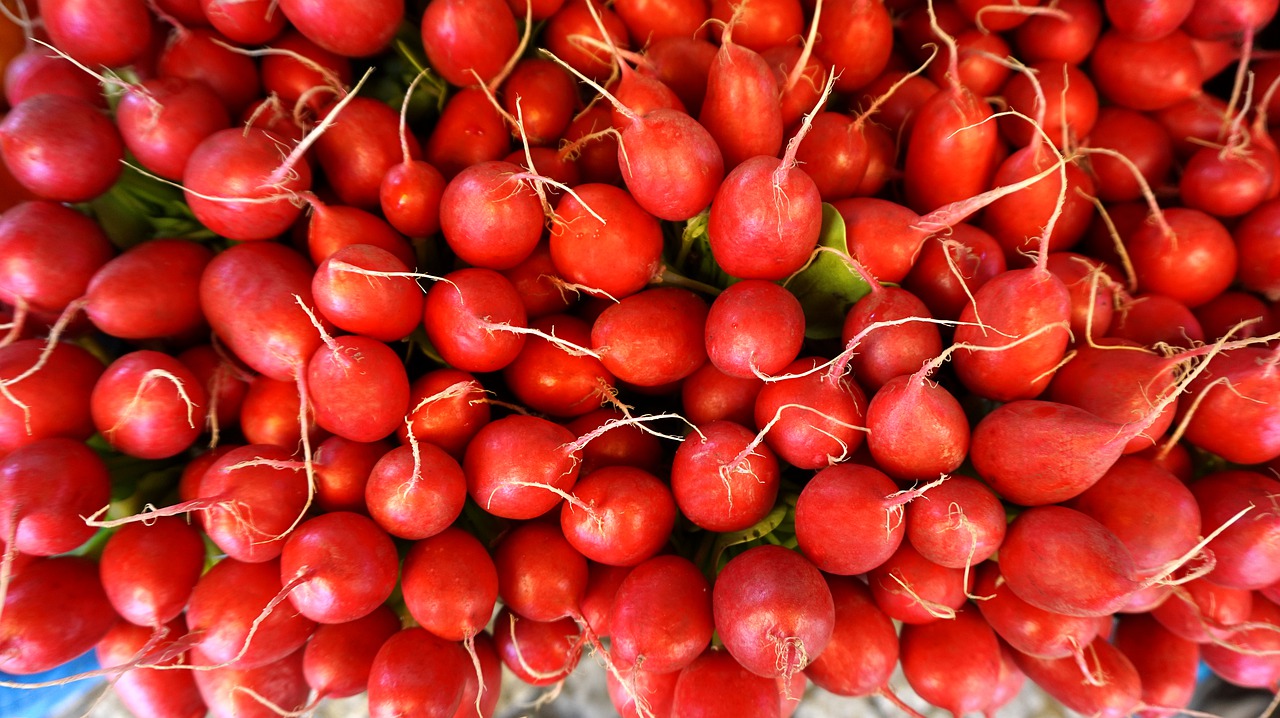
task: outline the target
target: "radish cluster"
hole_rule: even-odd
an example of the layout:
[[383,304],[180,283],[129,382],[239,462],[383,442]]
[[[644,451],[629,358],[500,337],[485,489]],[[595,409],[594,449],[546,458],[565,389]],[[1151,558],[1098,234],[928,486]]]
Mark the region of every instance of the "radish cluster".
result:
[[[1185,708],[1202,663],[1229,683],[1276,692],[1280,678],[1280,64],[1265,51],[1277,1],[736,0],[112,1],[3,3],[28,44],[5,55],[0,160],[0,671],[38,674],[93,649],[124,702],[139,718],[297,715],[324,700],[366,693],[371,716],[493,716],[506,674],[533,686],[557,686],[584,659],[603,663],[615,707],[622,716],[790,716],[812,684],[843,697],[881,696],[913,716],[927,703],[955,714],[996,713],[1030,680],[1072,711],[1107,716]],[[889,682],[900,666],[913,697]]]

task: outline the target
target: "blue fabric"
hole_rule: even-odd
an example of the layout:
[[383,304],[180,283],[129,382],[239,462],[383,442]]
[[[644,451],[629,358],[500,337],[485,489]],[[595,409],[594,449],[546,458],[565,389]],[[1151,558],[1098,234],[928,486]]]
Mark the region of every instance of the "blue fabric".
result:
[[[0,688],[0,716],[7,718],[49,718],[54,709],[86,694],[101,683],[102,679],[78,681],[58,686],[30,689],[25,689],[6,687]],[[7,682],[36,683],[54,680],[81,673],[97,670],[99,665],[92,650],[80,657],[45,673],[23,676],[16,676],[0,673],[0,680]]]

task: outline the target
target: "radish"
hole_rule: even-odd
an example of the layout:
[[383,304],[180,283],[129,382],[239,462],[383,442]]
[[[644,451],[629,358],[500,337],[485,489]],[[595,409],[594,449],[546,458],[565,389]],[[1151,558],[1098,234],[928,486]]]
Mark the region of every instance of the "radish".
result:
[[326,335],[327,342],[309,359],[306,382],[318,426],[353,441],[370,442],[384,438],[395,431],[408,409],[410,387],[403,363],[393,350],[378,340],[358,335],[344,336],[334,339]]
[[82,100],[64,95],[42,94],[28,98],[12,109],[0,123],[0,154],[14,178],[25,188],[43,199],[61,202],[80,202],[92,199],[106,192],[121,175],[124,145],[116,126],[94,106]]
[[124,254],[108,262],[95,273],[86,290],[86,313],[95,326],[110,335],[126,339],[143,339],[190,335],[198,330],[204,322],[199,303],[199,283],[201,274],[214,255],[208,248],[192,242],[157,238],[137,245]]
[[346,57],[366,57],[380,52],[390,44],[404,16],[404,5],[396,0],[377,0],[373,2],[358,2],[351,0],[330,1],[321,5],[295,0],[281,0],[280,9],[293,26],[309,39],[325,49]]
[[579,105],[577,87],[573,77],[550,60],[529,57],[518,62],[502,85],[502,106],[511,117],[519,114],[530,144],[536,147],[551,145],[565,134]]
[[710,69],[705,97],[697,119],[714,138],[724,157],[725,169],[731,171],[748,159],[762,155],[774,158],[782,147],[783,133],[783,119],[779,102],[780,90],[773,72],[763,58],[754,50],[734,42],[733,31],[745,12],[739,7],[723,32],[719,51]]
[[868,572],[867,577],[872,596],[876,603],[891,618],[910,624],[920,624],[940,620],[951,620],[966,601],[971,582],[966,571],[959,568],[944,567],[927,560],[907,542],[903,542],[894,554],[879,566]]
[[[617,13],[596,0],[567,0],[548,20],[542,34],[542,41],[547,51],[564,60],[573,71],[589,77],[592,81],[603,81],[610,73],[611,61],[602,47],[609,45],[627,48],[627,27]],[[589,45],[578,41],[575,37],[585,37],[594,42]]]
[[793,361],[776,380],[767,383],[757,396],[754,409],[755,422],[769,447],[784,461],[801,469],[820,469],[848,458],[862,444],[865,419],[866,399],[862,390],[854,380],[819,368],[821,360],[814,356]]
[[867,587],[859,579],[823,575],[834,601],[835,617],[833,634],[826,648],[805,670],[806,675],[819,687],[841,696],[862,696],[888,691],[888,682],[898,662],[899,645],[894,623],[874,602]]
[[369,244],[355,244],[338,250],[319,263],[310,283],[318,312],[338,328],[382,341],[397,341],[406,337],[422,322],[424,307],[423,293],[411,276],[406,276],[410,268],[386,250]]
[[[596,357],[573,350],[567,351],[563,344],[555,344],[536,336],[527,342],[514,360],[503,369],[503,376],[508,387],[524,407],[558,417],[572,417],[587,413],[598,406],[603,395],[610,391],[616,380]],[[590,326],[575,317],[567,315],[552,315],[531,321],[529,329],[573,345],[583,346],[590,343]]]
[[70,556],[33,559],[13,580],[4,598],[0,620],[0,669],[9,674],[30,675],[53,669],[88,651],[103,638],[117,618],[99,583],[97,567],[91,559]]
[[187,619],[191,634],[198,637],[197,649],[208,665],[238,669],[251,669],[269,665],[300,649],[315,629],[316,623],[281,603],[288,595],[281,590],[279,559],[256,563],[245,563],[232,558],[224,558],[203,575],[197,583],[187,606]]
[[431,67],[453,86],[464,87],[477,83],[490,83],[506,72],[507,59],[517,54],[520,38],[515,16],[504,0],[485,0],[481,2],[463,2],[459,0],[436,0],[428,4],[421,23],[421,40]]
[[116,107],[116,122],[125,146],[144,168],[166,179],[180,180],[191,155],[199,144],[210,135],[230,126],[231,120],[220,98],[211,88],[202,82],[167,76],[126,87]]
[[1112,28],[1100,36],[1090,60],[1091,77],[1101,96],[1120,106],[1142,111],[1162,110],[1200,93],[1200,77],[1199,64],[1189,36],[1179,29],[1157,40],[1137,41]]
[[663,237],[660,223],[623,189],[604,184],[588,183],[575,186],[573,194],[564,195],[556,205],[553,225],[550,231],[550,255],[557,273],[567,281],[584,287],[584,291],[600,293],[620,300],[640,291],[661,272]]
[[931,315],[925,304],[908,291],[897,287],[884,287],[864,272],[863,277],[872,292],[858,301],[845,316],[841,332],[841,340],[847,349],[856,340],[857,353],[848,361],[860,385],[875,394],[895,377],[912,373],[942,351],[941,340],[937,327],[926,320],[885,326],[879,324],[911,318],[931,319]]
[[1170,597],[1151,611],[1151,616],[1166,629],[1178,637],[1197,643],[1224,642],[1231,643],[1234,632],[1246,628],[1254,599],[1252,590],[1220,586],[1201,577],[1174,588]]
[[[367,517],[349,512],[332,512],[304,521],[291,533],[282,550],[279,566],[282,591],[301,615],[319,623],[343,623],[367,616],[387,600],[395,587],[398,563],[395,547],[387,533]],[[345,555],[336,555],[332,547],[343,545]]]
[[1144,705],[1174,708],[1188,707],[1196,688],[1200,653],[1197,645],[1170,632],[1149,614],[1121,615],[1116,628],[1113,644],[1134,666],[1141,681],[1141,698]]
[[776,679],[755,674],[742,667],[728,651],[710,648],[691,664],[681,671],[676,682],[670,715],[697,718],[726,718],[749,715],[761,718],[774,718],[780,716],[780,694]]
[[413,540],[428,538],[442,532],[461,515],[466,498],[466,477],[457,461],[443,450],[431,444],[417,444],[415,439],[411,439],[408,446],[400,446],[384,454],[373,467],[364,488],[364,502],[375,521],[389,533],[398,537]]
[[839,76],[835,89],[841,93],[851,92],[866,85],[883,71],[890,60],[893,42],[893,26],[889,11],[881,0],[825,0],[820,20],[817,24],[819,39],[814,48],[816,55]]
[[695,524],[705,529],[721,533],[745,530],[762,520],[773,508],[779,489],[780,477],[777,459],[768,446],[763,446],[747,427],[729,421],[719,420],[703,424],[685,439],[676,451],[670,469],[672,491],[682,514]]
[[469,372],[497,371],[512,362],[523,347],[526,337],[514,330],[527,329],[523,305],[510,282],[494,270],[479,268],[468,268],[451,272],[427,291],[424,314],[428,338],[450,367]]
[[192,445],[203,429],[203,424],[196,422],[196,409],[207,405],[208,399],[203,385],[185,365],[174,357],[159,352],[143,350],[124,355],[111,364],[99,379],[91,396],[91,409],[95,426],[112,447],[128,455],[151,460],[175,456]]
[[[151,43],[152,21],[145,0],[111,0],[107,2],[86,3],[73,0],[39,0],[38,7],[43,26],[57,46],[80,62],[92,66],[101,65],[111,67],[128,65],[140,60]],[[111,27],[113,32],[104,34],[93,29]]]
[[511,137],[506,121],[493,105],[485,91],[479,88],[464,88],[449,98],[423,148],[423,158],[448,180],[470,165],[485,161],[500,160],[510,152]]
[[[1280,568],[1274,556],[1276,542],[1272,539],[1280,529],[1280,518],[1268,512],[1260,511],[1255,514],[1248,514],[1224,530],[1212,547],[1217,562],[1206,578],[1220,585],[1240,589],[1259,589],[1280,580]],[[1190,489],[1196,500],[1205,526],[1218,526],[1233,515],[1250,506],[1267,507],[1276,493],[1276,480],[1251,471],[1223,471],[1208,475],[1192,483]]]
[[158,74],[167,77],[179,77],[186,80],[204,82],[218,94],[231,116],[237,117],[262,94],[258,68],[252,58],[228,48],[221,35],[211,29],[199,27],[190,29],[177,28],[170,36],[158,62]]
[[344,623],[319,625],[304,649],[303,670],[307,683],[315,693],[314,705],[324,698],[340,698],[357,695],[366,691],[373,662],[382,645],[400,629],[400,619],[392,609],[382,604],[365,617]]
[[954,618],[921,624],[907,624],[902,627],[900,639],[901,663],[904,675],[912,688],[929,703],[950,711],[956,716],[984,709],[991,703],[999,670],[1000,650],[995,634],[972,605],[958,609]]
[[1280,294],[1280,273],[1276,269],[1276,251],[1278,246],[1271,229],[1280,217],[1280,200],[1269,200],[1242,218],[1233,233],[1239,257],[1237,273],[1238,279],[1244,288],[1262,295],[1272,301]]
[[970,441],[970,427],[961,404],[946,388],[929,380],[928,375],[934,367],[931,361],[911,376],[898,376],[887,381],[873,396],[866,410],[867,447],[879,468],[898,480],[925,480],[957,470],[967,457]]
[[271,42],[284,28],[287,22],[283,14],[278,14],[275,7],[262,0],[199,0],[205,16],[213,27],[233,41],[247,45],[265,44]]
[[[105,505],[110,495],[110,478],[104,461],[81,441],[56,436],[32,442],[16,449],[0,459],[0,537],[6,547],[5,562],[10,565],[18,553],[39,556],[51,556],[70,552],[92,538],[94,530],[81,519]],[[11,571],[3,570],[3,577],[7,582]]]
[[1207,214],[1196,209],[1172,208],[1163,211],[1165,224],[1147,222],[1140,226],[1135,233],[1127,238],[1125,244],[1137,275],[1138,286],[1145,291],[1165,295],[1192,307],[1205,303],[1229,287],[1237,272],[1237,252],[1229,234],[1220,222]]
[[632,685],[625,685],[611,674],[606,675],[608,693],[615,710],[624,718],[642,718],[641,705],[650,714],[657,716],[671,716],[676,685],[682,672],[656,673],[646,670],[635,670]]
[[649,51],[664,40],[675,38],[682,40],[693,37],[710,15],[707,0],[683,0],[679,2],[654,2],[650,0],[621,0],[614,3],[614,10],[625,24],[634,45],[638,47],[648,47]]
[[932,237],[925,240],[914,263],[903,281],[903,286],[924,302],[936,319],[957,319],[971,298],[971,294],[993,278],[1004,273],[1008,266],[1002,249],[993,237],[981,229],[963,224],[953,227],[953,236],[949,238]]
[[520,617],[505,606],[495,617],[495,647],[505,666],[523,682],[532,686],[551,686],[562,684],[578,665],[582,654],[582,630],[570,617],[543,622]]
[[258,240],[274,238],[289,227],[299,215],[300,209],[290,201],[292,195],[308,189],[311,183],[311,171],[305,162],[291,162],[281,165],[275,137],[261,130],[242,131],[232,127],[209,135],[191,154],[183,174],[186,199],[199,221],[220,235],[237,240]]
[[[582,476],[606,466],[628,466],[641,469],[656,475],[665,472],[665,457],[663,448],[658,437],[638,424],[619,421],[627,418],[620,409],[601,408],[574,419],[565,426],[581,439],[589,434],[593,436],[582,450]],[[604,433],[598,433],[598,429],[604,429]]]
[[582,617],[592,632],[601,638],[610,636],[612,631],[611,620],[611,611],[618,589],[625,578],[630,574],[634,567],[626,566],[611,566],[589,561],[588,570],[588,582],[581,604]]
[[564,537],[559,527],[553,523],[541,521],[521,524],[507,534],[493,554],[498,576],[499,596],[508,609],[534,621],[550,622],[567,617],[579,618],[581,602],[586,590],[588,569],[587,561]]
[[621,380],[641,386],[657,386],[685,378],[706,361],[705,326],[708,309],[706,302],[688,290],[676,288],[656,287],[634,294],[609,307],[596,320],[591,329],[591,347],[597,354],[606,369]]
[[801,305],[794,295],[775,284],[761,280],[746,280],[733,285],[720,294],[711,304],[706,323],[706,345],[710,361],[724,373],[741,378],[776,374],[798,357],[804,337],[804,317]]
[[[1089,147],[1110,149],[1120,153],[1134,165],[1148,186],[1161,186],[1171,171],[1174,159],[1169,133],[1156,121],[1138,111],[1116,106],[1099,108],[1095,124],[1087,139]],[[1142,197],[1142,186],[1126,162],[1107,153],[1093,153],[1088,156],[1100,200],[1111,202],[1132,201]]]
[[[571,490],[578,477],[580,455],[572,432],[547,420],[530,416],[512,415],[489,423],[481,429],[467,446],[463,466],[467,480],[468,494],[479,506],[495,516],[513,519],[531,519],[548,512],[560,504],[563,493]],[[538,620],[538,616],[516,608],[519,613]]]
[[1078,677],[1087,682],[1098,682],[1093,667],[1089,666],[1085,649],[1098,634],[1098,622],[1096,618],[1065,615],[1037,607],[1019,598],[1011,589],[1001,572],[1000,563],[986,562],[978,566],[973,591],[984,600],[976,602],[982,616],[999,636],[1020,654],[1049,658],[1074,657],[1078,667]]
[[398,261],[406,266],[414,266],[417,261],[413,247],[386,222],[370,212],[354,207],[342,205],[326,205],[308,193],[302,196],[310,208],[311,216],[306,225],[306,247],[313,263],[319,265],[342,249],[360,244],[375,246],[393,255]]
[[370,98],[348,96],[340,103],[320,112],[322,121],[341,113],[315,141],[315,158],[323,170],[330,186],[344,204],[372,211],[381,206],[381,185],[385,176],[402,158],[402,142],[407,143],[410,158],[416,160],[420,154],[417,141],[410,137],[398,142],[396,131],[400,116],[383,102]]
[[316,485],[315,504],[324,511],[350,511],[363,514],[369,513],[365,503],[366,484],[377,461],[393,447],[386,441],[369,443],[355,442],[336,436],[326,439],[317,446],[313,456],[313,462]]
[[472,643],[492,617],[499,589],[498,574],[488,551],[476,538],[458,528],[446,528],[440,533],[416,542],[405,557],[401,580],[401,587],[408,612],[418,624],[442,639]]
[[764,384],[759,378],[739,378],[730,376],[717,369],[712,362],[708,362],[681,382],[681,404],[684,415],[694,426],[701,426],[717,420],[724,420],[747,426],[754,423],[754,403]]
[[437,637],[419,627],[404,628],[385,642],[374,659],[369,678],[368,697],[370,715],[379,718],[408,715],[417,715],[447,718],[456,714],[461,705],[468,673],[466,656],[458,645]]
[[308,408],[306,422],[301,423],[299,409],[303,399],[296,382],[275,380],[260,375],[252,378],[243,399],[239,419],[239,428],[247,443],[267,444],[294,451],[301,443],[305,432],[308,442],[318,443],[328,437],[328,433],[316,424],[313,412]]
[[929,490],[928,501],[910,502],[905,509],[905,537],[923,557],[934,563],[951,568],[963,568],[975,566],[994,554],[1003,540],[1006,529],[1004,507],[992,491],[976,479],[958,475]]
[[[192,671],[199,691],[213,718],[278,718],[281,712],[300,711],[306,704],[308,689],[303,669],[303,651],[299,650],[265,666],[246,669],[227,667],[212,668],[213,664],[196,649],[190,652],[192,663],[200,668]],[[271,706],[266,705],[259,699],[265,699]]]
[[1280,634],[1280,606],[1260,596],[1256,595],[1246,624],[1247,628],[1234,636],[1231,645],[1206,644],[1201,647],[1201,659],[1214,673],[1233,685],[1251,688],[1263,688],[1274,691],[1280,681],[1280,644],[1277,638]]
[[229,556],[240,561],[259,562],[272,560],[280,555],[286,535],[300,520],[306,509],[310,493],[303,463],[292,461],[292,451],[272,446],[250,445],[231,450],[211,465],[200,482],[201,499],[161,510],[176,513],[183,509],[203,509],[204,530],[213,543]]
[[103,371],[102,363],[88,352],[76,345],[49,340],[25,339],[0,348],[0,426],[0,457],[19,447],[44,438],[59,436],[83,440],[94,433],[90,402],[92,390]]
[[[1272,430],[1271,407],[1274,403],[1271,397],[1277,386],[1275,379],[1277,354],[1273,349],[1262,347],[1244,347],[1225,352],[1206,372],[1187,387],[1189,396],[1184,437],[1193,445],[1220,455],[1229,461],[1242,464],[1262,463],[1280,455],[1280,438]],[[1226,442],[1222,430],[1229,425],[1232,441]]]
[[134,624],[154,629],[175,619],[181,614],[204,567],[206,551],[199,530],[177,517],[160,517],[152,525],[132,524],[120,527],[104,544],[99,566],[102,586],[112,606],[119,615]]
[[1089,658],[1098,673],[1107,677],[1106,681],[1092,684],[1081,682],[1076,662],[1068,658],[1046,659],[1015,653],[1015,662],[1026,675],[1050,695],[1074,711],[1103,718],[1116,718],[1129,715],[1140,707],[1142,685],[1140,677],[1130,660],[1102,636],[1088,645]]
[[584,475],[574,485],[574,501],[561,503],[560,524],[565,537],[577,550],[590,560],[613,565],[638,565],[660,552],[670,539],[676,520],[676,503],[671,490],[657,477],[640,469],[625,466],[603,467]]
[[436,445],[455,458],[459,458],[472,437],[490,422],[490,406],[485,400],[486,392],[482,384],[469,373],[447,368],[426,372],[411,384],[411,410],[407,413],[405,426],[397,430],[397,436],[401,443],[408,443],[409,437]]
[[[166,715],[179,718],[198,718],[207,714],[208,710],[200,695],[191,671],[171,669],[185,659],[184,655],[173,656],[175,642],[156,644],[156,636],[151,629],[121,621],[115,623],[95,648],[95,656],[104,669],[128,666],[138,660],[161,668],[134,667],[113,678],[111,686],[126,709],[139,718],[161,718]],[[173,620],[163,627],[166,637],[181,636],[187,632],[182,620]]]
[[61,312],[85,294],[94,277],[114,256],[113,247],[98,223],[65,206],[49,201],[31,201],[18,204],[0,214],[0,249],[6,257],[5,265],[0,270],[0,300],[16,307],[15,326],[0,342],[0,346],[16,339],[23,317],[30,311],[55,314]]
[[632,666],[638,672],[660,674],[680,671],[697,659],[707,648],[714,629],[711,586],[692,562],[678,556],[659,556],[644,561],[628,574],[618,587],[609,618],[612,656],[622,664]]
[[3,75],[3,92],[10,108],[16,106],[26,99],[37,94],[64,94],[76,97],[96,106],[105,107],[105,99],[97,79],[86,73],[66,57],[50,53],[34,44],[8,59]]

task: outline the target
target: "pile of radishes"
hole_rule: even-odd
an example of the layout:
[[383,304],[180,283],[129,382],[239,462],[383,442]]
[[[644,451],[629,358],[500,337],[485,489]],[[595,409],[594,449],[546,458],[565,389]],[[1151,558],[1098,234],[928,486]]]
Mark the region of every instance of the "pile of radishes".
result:
[[533,686],[557,686],[581,660],[601,661],[622,716],[787,716],[811,683],[841,696],[882,696],[918,716],[889,683],[897,666],[917,696],[956,715],[997,712],[1029,678],[1070,709],[1089,715],[1167,714],[1188,705],[1201,663],[1233,684],[1275,691],[1280,681],[1280,138],[1280,58],[1262,47],[1278,0],[612,0],[2,0],[0,25],[17,27],[25,45],[5,54],[0,193],[0,671],[42,673],[94,648],[118,694],[139,718],[299,715],[323,700],[366,692],[372,716],[492,716],[507,671]]

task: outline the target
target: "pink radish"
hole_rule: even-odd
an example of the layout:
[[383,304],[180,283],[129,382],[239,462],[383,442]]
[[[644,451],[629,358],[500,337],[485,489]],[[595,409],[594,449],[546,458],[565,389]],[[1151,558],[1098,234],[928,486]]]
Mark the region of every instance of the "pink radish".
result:
[[928,560],[913,548],[909,542],[903,542],[895,553],[882,564],[867,573],[868,584],[876,604],[892,618],[910,624],[920,624],[940,620],[951,620],[955,618],[955,612],[965,604],[971,585],[967,572],[959,568],[944,567]]
[[906,538],[923,557],[942,566],[961,568],[975,566],[994,554],[1003,540],[1007,522],[1003,505],[992,491],[978,480],[957,474],[929,491],[929,501],[912,501],[905,508]]
[[197,410],[206,407],[208,398],[203,385],[183,362],[161,352],[143,350],[126,354],[110,365],[96,384],[91,399],[91,408],[95,425],[106,440],[119,451],[138,458],[157,459],[175,456],[192,445],[203,429],[203,422],[197,422]]

